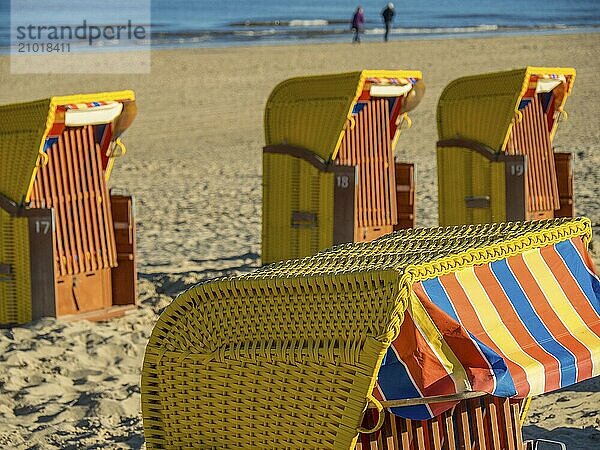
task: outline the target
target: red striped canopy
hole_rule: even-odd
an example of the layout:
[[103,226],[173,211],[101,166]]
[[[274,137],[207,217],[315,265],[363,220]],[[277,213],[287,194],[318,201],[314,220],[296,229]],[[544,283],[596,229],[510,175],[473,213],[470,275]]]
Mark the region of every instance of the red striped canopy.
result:
[[[416,398],[479,391],[502,397],[525,397],[553,391],[598,375],[600,371],[600,283],[593,263],[580,236],[534,249],[486,264],[477,265],[414,283],[399,335],[392,344],[380,370],[375,394],[382,400]],[[434,403],[429,405],[392,408],[393,414],[412,419],[429,419],[452,407],[454,403]]]

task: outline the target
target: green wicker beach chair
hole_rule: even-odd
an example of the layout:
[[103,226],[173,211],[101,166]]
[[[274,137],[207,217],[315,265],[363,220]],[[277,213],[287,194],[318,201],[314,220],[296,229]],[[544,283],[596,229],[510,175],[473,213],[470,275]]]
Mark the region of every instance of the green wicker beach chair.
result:
[[413,227],[415,222],[414,185],[414,164],[395,161],[394,151],[402,130],[412,123],[408,115],[419,103],[425,92],[421,71],[413,70],[365,70],[357,72],[291,78],[280,83],[272,91],[265,107],[264,124],[266,145],[263,149],[262,263],[266,264],[281,260],[308,256],[336,244],[369,241],[398,229]]
[[96,319],[103,319],[121,315],[136,304],[135,238],[131,196],[110,196],[107,184],[115,159],[126,152],[119,138],[134,119],[137,110],[133,90],[52,97],[37,101],[0,106],[0,326],[22,324],[45,316]]
[[564,114],[564,107],[573,87],[576,73],[574,68],[546,67],[526,67],[521,69],[463,77],[452,81],[444,90],[437,105],[437,124],[439,140],[437,144],[439,222],[442,226],[477,223],[546,219],[557,217],[572,217],[574,213],[573,201],[572,154],[554,152],[552,143],[561,118]]
[[[446,284],[443,277],[458,274],[463,281],[478,275],[474,268],[499,263],[522,264],[524,259],[533,269],[542,271],[545,259],[552,260],[555,251],[573,253],[571,264],[583,266],[591,231],[588,219],[563,220],[406,230],[366,243],[345,244],[303,259],[274,263],[247,275],[213,280],[199,285],[179,296],[160,316],[149,341],[144,359],[141,387],[145,437],[148,448],[352,449],[356,444],[361,425],[369,403],[381,411],[379,389],[384,387],[380,367],[390,345],[406,356],[407,368],[416,357],[424,372],[412,372],[423,380],[421,394],[395,402],[388,396],[382,404],[405,418],[403,406],[442,400],[447,405],[429,409],[435,416],[449,411],[448,401],[469,398],[479,390],[502,397],[525,397],[554,388],[550,381],[540,382],[539,364],[556,364],[551,356],[521,368],[518,357],[511,371],[532,371],[525,377],[512,377],[494,351],[483,359],[474,339],[438,307],[422,297],[427,280]],[[496,448],[517,448],[521,441],[518,414],[503,398],[501,403],[487,399],[485,409],[495,414],[501,404],[513,422],[493,422],[478,409],[471,419],[479,431],[470,433],[480,449],[487,439],[508,445]],[[589,355],[600,355],[600,337],[583,330],[591,352],[583,351],[576,363],[589,368]],[[414,448],[428,449],[447,437],[436,417],[430,426],[418,429],[439,430],[429,443]],[[404,347],[397,339],[401,330],[425,340],[421,347]],[[523,285],[524,289],[539,290],[555,284],[552,274]],[[590,298],[579,296],[580,308],[599,303],[593,292]],[[469,410],[457,413],[467,437]],[[494,346],[494,332],[490,337],[479,333],[477,337]],[[583,280],[597,280],[584,269],[578,271]],[[428,367],[438,367],[445,377],[433,376]],[[473,296],[473,307],[483,307],[481,296]],[[515,339],[531,339],[518,330],[514,330]],[[488,361],[493,361],[495,382],[490,376]],[[501,352],[507,341],[504,334],[497,351]],[[437,349],[437,357],[427,355],[429,347]],[[581,325],[571,316],[573,330]],[[443,416],[452,424],[451,412]],[[466,284],[465,295],[473,295]],[[449,336],[443,329],[450,325]]]

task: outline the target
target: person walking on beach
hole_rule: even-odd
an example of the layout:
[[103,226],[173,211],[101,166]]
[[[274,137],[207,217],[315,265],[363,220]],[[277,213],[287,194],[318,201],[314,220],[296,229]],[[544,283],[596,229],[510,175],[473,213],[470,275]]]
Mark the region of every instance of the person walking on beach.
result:
[[384,40],[386,43],[389,39],[389,35],[392,28],[392,24],[395,12],[394,4],[390,2],[383,10],[381,14],[384,22],[385,27],[385,31]]
[[352,30],[354,33],[353,42],[360,43],[360,35],[363,31],[364,23],[364,16],[362,7],[358,6],[353,16],[352,21]]

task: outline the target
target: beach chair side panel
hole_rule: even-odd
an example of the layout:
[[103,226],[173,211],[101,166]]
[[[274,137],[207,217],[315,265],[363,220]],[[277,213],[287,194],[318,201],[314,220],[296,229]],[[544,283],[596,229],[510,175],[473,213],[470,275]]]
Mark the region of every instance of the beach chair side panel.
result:
[[560,205],[560,209],[555,211],[554,215],[556,218],[563,217],[574,217],[575,215],[574,195],[573,184],[573,158],[571,153],[555,152],[554,154],[558,188]]
[[333,245],[334,223],[334,173],[321,171],[306,161],[289,155],[265,153],[263,155],[263,249],[262,262],[266,263],[286,259],[308,256]]
[[287,448],[348,450],[355,445],[364,409],[375,382],[376,375],[398,320],[395,307],[398,290],[392,273],[360,278],[311,280],[310,284],[285,279],[261,280],[236,283],[225,281],[201,285],[178,297],[161,316],[147,345],[141,384],[145,437],[148,448],[247,448],[276,449]]
[[27,217],[14,217],[0,207],[0,314],[0,325],[8,325],[29,322],[32,316],[31,305],[30,254],[29,250],[28,221]]
[[506,220],[505,205],[506,201],[505,165],[503,161],[494,161],[478,152],[464,147],[438,145],[437,153],[439,215],[439,222],[441,226],[457,225],[461,224],[499,222]]

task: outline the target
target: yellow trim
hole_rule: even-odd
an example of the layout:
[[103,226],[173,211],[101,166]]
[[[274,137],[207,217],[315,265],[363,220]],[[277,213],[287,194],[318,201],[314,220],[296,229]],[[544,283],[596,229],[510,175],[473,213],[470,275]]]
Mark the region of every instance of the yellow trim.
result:
[[[113,147],[110,152],[105,173],[105,181],[108,181],[110,177],[114,164],[115,158],[123,156],[127,153],[127,149],[119,137],[113,142]],[[119,147],[120,153],[116,154],[115,151],[115,147]]]
[[527,416],[528,411],[529,411],[532,399],[531,395],[530,397],[527,397],[521,411],[519,420],[521,428],[523,426]]
[[135,101],[135,93],[131,90],[87,94],[80,94],[64,96],[55,96],[50,98],[50,102],[48,114],[46,122],[46,127],[41,140],[38,151],[39,155],[29,185],[25,199],[25,202],[29,202],[38,168],[40,167],[40,159],[43,158],[45,141],[54,123],[55,119],[56,110],[58,106],[62,106],[70,104],[85,103],[97,101],[114,101],[118,100]]
[[367,396],[367,400],[375,406],[378,412],[378,420],[376,424],[372,429],[368,429],[361,426],[357,428],[358,433],[363,434],[371,434],[379,430],[383,425],[385,418],[385,413],[384,408],[380,402],[370,393]]

